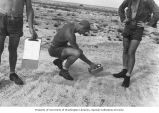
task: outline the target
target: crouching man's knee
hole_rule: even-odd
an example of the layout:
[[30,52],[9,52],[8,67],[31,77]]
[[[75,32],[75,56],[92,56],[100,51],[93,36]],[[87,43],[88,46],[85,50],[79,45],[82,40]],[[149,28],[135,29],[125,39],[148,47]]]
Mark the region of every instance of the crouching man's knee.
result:
[[83,55],[83,51],[81,50],[77,50],[74,52],[74,56],[79,58],[81,55],[82,53]]

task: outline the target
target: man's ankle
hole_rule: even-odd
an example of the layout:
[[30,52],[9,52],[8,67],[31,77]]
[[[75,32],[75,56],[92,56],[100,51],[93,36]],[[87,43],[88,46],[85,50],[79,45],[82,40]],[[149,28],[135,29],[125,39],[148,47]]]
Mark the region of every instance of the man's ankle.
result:
[[131,74],[130,73],[126,73],[127,78],[128,77],[131,77]]
[[64,70],[70,70],[64,66],[63,67]]
[[123,70],[129,70],[127,68],[123,67]]
[[11,71],[10,74],[14,74],[15,72],[16,71]]
[[126,69],[122,69],[122,72],[126,74],[128,70]]

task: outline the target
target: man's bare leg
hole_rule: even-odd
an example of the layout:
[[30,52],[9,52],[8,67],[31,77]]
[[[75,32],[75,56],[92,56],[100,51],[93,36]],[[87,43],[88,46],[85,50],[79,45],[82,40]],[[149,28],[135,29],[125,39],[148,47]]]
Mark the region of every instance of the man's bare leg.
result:
[[70,66],[80,57],[81,53],[82,52],[76,49],[70,48],[65,48],[62,52],[61,57],[62,55],[62,59],[68,58],[67,59],[67,60],[64,66],[63,65],[63,70],[62,68],[59,74],[59,75],[64,77],[65,79],[69,80],[73,80],[73,79],[70,75],[68,69],[69,71]]
[[135,57],[136,51],[140,43],[140,41],[136,40],[132,40],[130,44],[130,46],[128,54],[129,55],[128,62],[128,72],[126,73],[130,74],[127,76],[130,76],[134,67],[135,63]]
[[23,82],[18,76],[15,72],[15,69],[17,61],[17,49],[19,44],[20,38],[18,37],[10,37],[9,40],[9,47],[8,48],[9,52],[9,56],[10,70],[10,80],[15,82],[15,83],[19,85],[23,85],[24,83]]
[[129,50],[128,53],[128,71],[124,79],[122,86],[125,87],[129,87],[130,81],[130,77],[134,67],[135,63],[135,57],[136,51],[140,43],[140,41],[136,40],[132,40],[130,44]]
[[124,78],[126,73],[127,73],[128,65],[128,52],[130,45],[130,40],[127,38],[123,38],[123,57],[122,55],[123,63],[123,67],[122,71],[116,74],[113,74],[114,77],[119,78]]
[[8,48],[9,52],[9,57],[10,69],[10,73],[15,73],[15,69],[17,60],[17,49],[19,44],[20,38],[18,37],[19,38],[11,37],[9,39],[9,44]]
[[128,52],[130,45],[130,40],[127,38],[123,38],[123,69],[128,69]]
[[80,57],[81,53],[81,51],[76,49],[71,48],[67,48],[65,49],[64,49],[62,53],[62,57],[65,57],[63,58],[67,57],[67,60],[64,66],[64,69],[68,70],[71,65]]
[[[68,60],[67,60],[68,62],[66,62],[66,69],[68,67],[69,68],[70,67],[70,64],[72,65],[79,57],[81,60],[88,64],[90,67],[92,66],[93,69],[93,66],[95,66],[95,64],[92,62],[84,55],[82,50],[74,50],[74,51],[73,50],[72,51],[73,52],[72,55],[74,55],[68,58]],[[74,60],[73,59],[74,59]],[[70,63],[71,62],[71,63]]]

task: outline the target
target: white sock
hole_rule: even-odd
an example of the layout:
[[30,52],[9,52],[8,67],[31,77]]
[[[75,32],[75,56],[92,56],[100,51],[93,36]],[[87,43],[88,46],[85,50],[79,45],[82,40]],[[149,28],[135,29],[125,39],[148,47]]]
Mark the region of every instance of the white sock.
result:
[[126,73],[126,76],[129,77],[132,75],[130,73]]
[[65,70],[70,70],[68,69],[67,69],[64,65],[63,68]]

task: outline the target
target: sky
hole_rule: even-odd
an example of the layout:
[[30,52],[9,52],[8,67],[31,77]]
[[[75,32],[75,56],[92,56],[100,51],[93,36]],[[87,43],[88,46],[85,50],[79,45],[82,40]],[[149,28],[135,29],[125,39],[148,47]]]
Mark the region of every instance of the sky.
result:
[[[118,8],[123,1],[124,0],[54,0],[57,1],[70,2],[80,3],[84,4],[93,5],[102,6],[111,7]],[[159,0],[155,0],[155,1],[159,6]]]

